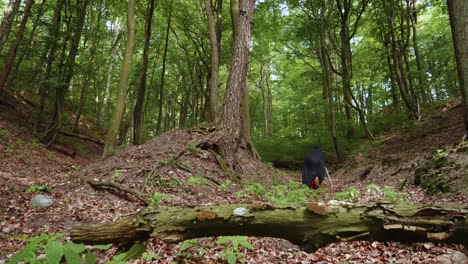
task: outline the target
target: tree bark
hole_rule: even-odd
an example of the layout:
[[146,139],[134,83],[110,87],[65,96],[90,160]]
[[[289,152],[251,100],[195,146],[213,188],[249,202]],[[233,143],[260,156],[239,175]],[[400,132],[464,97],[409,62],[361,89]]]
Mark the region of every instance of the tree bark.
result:
[[[219,76],[220,54],[220,36],[217,35],[221,33],[217,29],[220,22],[222,22],[218,19],[215,23],[215,16],[214,8],[212,4],[211,0],[204,0],[204,4],[208,22],[208,29],[211,51],[210,76],[209,82],[208,101],[208,105],[207,114],[206,118],[208,122],[216,123],[219,118],[218,111]],[[222,4],[222,0],[218,1],[218,5]],[[219,18],[221,14],[217,14]]]
[[124,117],[127,95],[129,79],[133,58],[133,54],[135,43],[135,8],[136,0],[128,0],[127,23],[127,30],[128,34],[127,39],[127,43],[123,63],[120,74],[117,102],[112,118],[105,144],[103,155],[104,158],[115,153],[117,142],[117,137],[123,117]]
[[0,74],[0,96],[2,96],[3,91],[5,87],[9,74],[11,71],[14,60],[16,58],[17,50],[20,44],[23,37],[24,31],[30,15],[31,9],[34,3],[34,0],[27,0],[20,26],[16,35],[16,38],[9,51],[2,71]]
[[74,32],[71,38],[70,48],[65,67],[60,83],[55,85],[56,89],[54,109],[54,115],[51,123],[42,139],[43,143],[48,146],[55,140],[63,124],[63,116],[65,100],[65,96],[74,74],[75,62],[78,51],[86,14],[87,7],[89,3],[89,0],[78,0],[75,5],[76,18],[74,22],[75,27],[73,28]]
[[462,103],[464,111],[464,119],[465,131],[464,140],[468,140],[468,2],[465,0],[447,0],[453,41],[455,53],[460,90],[462,97]]
[[21,0],[9,0],[9,2],[7,8],[0,25],[0,56],[2,53],[8,38],[11,31],[11,27],[14,20],[14,18],[18,12],[20,6]]
[[148,60],[149,52],[149,48],[151,37],[151,27],[155,6],[155,0],[149,0],[148,4],[146,17],[145,24],[145,41],[143,53],[141,72],[140,76],[139,85],[135,92],[136,102],[134,107],[133,116],[133,145],[139,145],[143,143],[142,135],[143,119],[143,110],[145,102],[146,85],[147,77]]
[[86,72],[85,70],[86,75],[84,80],[82,89],[80,95],[79,104],[75,119],[74,125],[73,126],[72,131],[77,132],[79,127],[79,124],[81,116],[86,99],[90,84],[92,76],[97,73],[93,72],[94,60],[96,53],[99,40],[98,35],[98,29],[93,25],[101,22],[101,14],[98,10],[97,18],[97,22],[92,19],[91,22],[91,27],[90,31],[92,32],[92,40],[91,38],[92,43],[90,49],[89,58],[89,62],[87,63]]
[[166,68],[167,56],[169,40],[169,35],[171,26],[172,14],[172,0],[170,0],[169,5],[167,24],[165,36],[165,45],[163,54],[163,58],[161,76],[159,88],[159,96],[158,100],[159,104],[158,115],[156,131],[156,135],[161,133],[163,114],[164,96],[164,87],[166,72],[165,73]]
[[118,23],[114,23],[115,27],[113,32],[113,36],[112,41],[113,45],[111,48],[109,60],[109,66],[108,66],[106,82],[104,93],[102,106],[101,111],[99,115],[99,121],[103,124],[106,113],[109,96],[110,92],[110,88],[112,81],[112,73],[114,61],[115,55],[116,57],[117,46],[117,42],[119,39],[118,27]]
[[73,242],[91,244],[102,244],[134,241],[154,237],[161,239],[167,242],[177,242],[193,238],[232,235],[265,236],[281,238],[288,240],[307,251],[313,251],[330,243],[341,241],[362,240],[393,241],[412,242],[431,241],[449,243],[458,243],[468,245],[468,223],[467,218],[468,208],[463,205],[426,206],[422,205],[387,205],[351,206],[344,207],[322,203],[313,203],[298,207],[276,207],[263,203],[237,204],[192,207],[171,207],[161,206],[157,208],[149,207],[136,214],[110,223],[74,226],[71,230],[71,238]]

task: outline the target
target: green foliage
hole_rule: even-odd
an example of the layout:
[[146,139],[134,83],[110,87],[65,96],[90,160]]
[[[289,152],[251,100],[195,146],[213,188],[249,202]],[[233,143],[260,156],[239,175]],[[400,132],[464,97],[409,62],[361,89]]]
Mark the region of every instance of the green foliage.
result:
[[381,192],[381,190],[379,186],[374,184],[370,184],[366,186],[365,189],[372,194],[375,195]]
[[262,197],[265,193],[265,188],[262,184],[258,183],[248,184],[244,189],[235,193],[237,197],[249,197],[253,196]]
[[51,189],[48,185],[33,185],[29,187],[28,187],[26,191],[25,191],[27,194],[32,193],[48,193],[52,190]]
[[361,193],[360,192],[357,188],[352,186],[345,189],[344,191],[335,193],[336,200],[337,199],[343,201],[355,202],[356,201],[360,198]]
[[114,170],[114,175],[112,177],[114,181],[120,178],[121,174],[121,170],[117,169]]
[[409,200],[405,194],[397,191],[392,187],[390,186],[385,186],[384,189],[384,201],[387,202],[398,204],[411,204],[410,200]]
[[231,185],[232,187],[232,182],[231,180],[227,180],[219,186],[220,189],[224,191],[228,190],[230,187]]
[[186,240],[182,242],[181,242],[177,256],[178,256],[186,260],[189,260],[201,256],[207,252],[204,248],[200,247],[199,246],[198,242],[196,240],[190,239],[191,240]]
[[[85,248],[84,244],[76,244],[72,242],[64,242],[59,239],[65,234],[61,233],[57,233],[59,234],[41,235],[23,239],[29,243],[20,251],[16,254],[7,262],[8,264],[25,263],[38,263],[57,264],[61,263],[64,258],[67,264],[79,264],[83,263],[83,258],[86,264],[95,264],[97,261],[96,257],[93,252],[90,251]],[[44,251],[45,255],[45,258],[38,258],[37,254]],[[95,246],[95,248],[100,247],[104,249],[106,246]]]
[[164,199],[168,200],[167,199],[170,197],[167,195],[159,192],[155,192],[151,197],[147,199],[148,204],[151,206],[155,206],[155,207],[159,206],[160,202]]
[[198,146],[190,145],[187,149],[188,151],[198,153],[202,153],[203,151],[203,150],[197,147]]
[[12,134],[7,130],[3,129],[2,129],[0,129],[0,136],[8,136]]
[[267,200],[271,203],[279,205],[303,204],[310,200],[311,198],[315,198],[317,195],[317,193],[303,184],[296,182],[292,181],[288,183],[281,185],[275,185],[267,192],[265,196]]
[[208,184],[208,180],[201,176],[192,176],[188,178],[186,182],[191,185],[198,186],[199,186],[203,185]]
[[317,196],[317,193],[306,186],[300,183],[293,181],[291,181],[285,184],[276,184],[267,190],[263,185],[258,183],[250,184],[235,194],[239,197],[253,197],[257,199],[265,199],[269,202],[273,204],[279,205],[302,204]]
[[139,257],[140,256],[145,252],[147,247],[145,244],[140,243],[136,243],[127,251],[119,254],[113,257],[113,259],[108,263],[111,264],[126,264],[128,260]]
[[237,262],[238,261],[242,263],[244,263],[244,259],[239,247],[240,246],[241,246],[250,250],[253,250],[254,248],[247,240],[247,236],[223,236],[225,237],[220,237],[216,242],[217,244],[224,245],[224,250],[223,255],[225,259],[229,264],[233,264]]

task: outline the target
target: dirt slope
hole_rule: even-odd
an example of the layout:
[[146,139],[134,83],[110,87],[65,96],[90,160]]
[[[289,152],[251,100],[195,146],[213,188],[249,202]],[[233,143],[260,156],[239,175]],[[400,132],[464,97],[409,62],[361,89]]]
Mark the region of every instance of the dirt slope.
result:
[[[97,150],[90,153],[78,152],[76,159],[48,149],[36,142],[29,132],[31,114],[30,107],[20,100],[13,98],[0,106],[0,236],[8,239],[0,239],[0,263],[22,247],[22,243],[15,235],[33,235],[52,232],[67,232],[73,224],[111,221],[138,210],[143,204],[130,195],[93,189],[85,182],[89,180],[113,181],[130,186],[147,197],[155,192],[164,193],[165,197],[160,203],[185,205],[251,201],[234,195],[241,187],[235,177],[224,170],[222,164],[214,153],[196,148],[196,144],[208,132],[203,130],[181,131],[171,131],[142,146],[128,148],[105,160],[91,161],[100,155],[95,145],[85,149]],[[364,187],[370,183],[398,187],[402,178],[410,183],[416,169],[431,159],[434,149],[447,145],[454,145],[461,137],[461,125],[460,109],[456,107],[442,113],[442,118],[433,117],[421,123],[421,130],[406,130],[401,128],[390,131],[380,137],[380,146],[356,154],[345,163],[331,169],[335,186],[333,190],[325,182],[320,199],[334,198],[333,192],[345,190],[347,186],[354,185],[362,190],[361,202],[372,201],[382,194],[367,194]],[[249,238],[255,249],[242,251],[247,263],[359,263],[367,262],[378,263],[434,263],[437,256],[467,251],[464,247],[437,245],[430,243],[407,245],[397,243],[357,242],[332,244],[313,253],[306,253],[284,240],[269,238]],[[195,248],[191,258],[177,256],[180,245],[171,245],[155,239],[149,240],[147,253],[159,256],[152,262],[161,263],[223,263],[223,247],[216,244],[215,238],[197,239],[199,247],[205,249],[207,253],[202,253]],[[445,197],[425,195],[421,187],[405,184],[400,191],[407,193],[410,199],[416,202],[466,202],[465,192]],[[256,180],[267,186],[274,182],[282,182],[299,179],[299,171],[277,171],[265,169],[251,176],[251,180]],[[34,194],[26,192],[29,188],[46,184],[50,190],[48,194],[54,201],[54,205],[46,209],[32,209],[27,204]],[[117,249],[115,247],[99,256],[103,262],[110,259]],[[461,152],[453,152],[459,156],[457,162],[467,157]],[[149,263],[141,258],[131,263]],[[465,167],[452,170],[458,173]]]

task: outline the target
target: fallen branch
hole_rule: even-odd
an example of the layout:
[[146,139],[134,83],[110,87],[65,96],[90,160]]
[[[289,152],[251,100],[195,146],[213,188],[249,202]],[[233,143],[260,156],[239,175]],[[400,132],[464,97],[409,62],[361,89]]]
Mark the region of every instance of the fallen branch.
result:
[[203,237],[233,235],[266,236],[286,239],[298,245],[305,250],[312,251],[333,242],[356,240],[399,241],[405,242],[422,241],[432,241],[450,243],[468,244],[468,224],[467,217],[468,207],[464,205],[444,206],[398,205],[342,206],[319,203],[311,203],[306,206],[294,207],[276,207],[266,204],[234,204],[194,207],[174,207],[160,206],[159,208],[149,207],[132,216],[110,223],[74,226],[71,231],[71,239],[75,242],[83,242],[89,244],[99,244],[135,241],[145,237],[155,237],[170,242],[178,242],[186,239]]
[[66,147],[55,144],[51,144],[49,147],[49,148],[57,151],[61,153],[71,157],[71,158],[75,158],[77,153],[76,152],[75,150],[67,148]]
[[291,160],[273,160],[272,163],[273,167],[277,168],[296,169],[301,169],[303,162],[299,161]]
[[86,182],[91,185],[94,188],[114,188],[118,190],[123,192],[128,193],[134,196],[143,203],[143,204],[148,205],[148,203],[142,194],[124,185],[113,182],[105,182],[91,181],[92,180]]
[[104,146],[104,142],[98,139],[88,136],[86,136],[79,134],[71,132],[69,132],[61,130],[60,133],[61,134],[62,134],[69,137],[73,137],[88,141],[95,143],[99,145]]

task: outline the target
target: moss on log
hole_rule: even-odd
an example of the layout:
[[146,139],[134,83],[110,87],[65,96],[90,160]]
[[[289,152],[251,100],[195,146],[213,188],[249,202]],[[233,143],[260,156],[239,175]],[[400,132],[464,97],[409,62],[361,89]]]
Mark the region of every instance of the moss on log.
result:
[[191,207],[170,207],[162,206],[158,208],[148,207],[136,214],[111,223],[106,223],[94,225],[79,225],[72,228],[71,233],[71,239],[75,242],[83,242],[89,244],[97,244],[145,239],[150,236],[171,242],[176,242],[192,238],[229,235],[265,236],[282,238],[291,241],[307,251],[312,251],[327,244],[338,241],[361,240],[394,241],[410,242],[421,241],[438,241],[448,243],[455,243],[467,245],[468,229],[467,215],[468,207],[463,205],[443,206],[397,205],[382,205],[360,206],[354,205],[342,206],[319,203],[313,203],[297,207],[276,207],[269,204],[235,204]]

